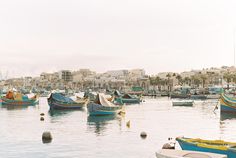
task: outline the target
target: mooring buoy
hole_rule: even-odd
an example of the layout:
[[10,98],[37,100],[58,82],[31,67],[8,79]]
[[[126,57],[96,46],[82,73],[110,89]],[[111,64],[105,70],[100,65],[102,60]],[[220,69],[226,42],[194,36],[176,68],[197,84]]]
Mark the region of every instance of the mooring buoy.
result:
[[49,131],[45,131],[44,133],[43,131],[42,138],[43,143],[50,143],[52,140],[52,136],[50,132]]
[[130,119],[126,124],[127,127],[130,128]]
[[140,137],[141,135],[141,138],[145,139],[147,137],[147,133],[145,132],[141,132]]
[[44,121],[44,117],[42,117],[41,116],[40,121]]

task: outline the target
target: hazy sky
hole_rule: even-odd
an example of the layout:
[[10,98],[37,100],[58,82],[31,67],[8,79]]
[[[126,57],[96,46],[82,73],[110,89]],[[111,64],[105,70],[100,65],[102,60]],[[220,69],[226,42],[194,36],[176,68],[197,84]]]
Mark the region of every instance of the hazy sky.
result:
[[200,69],[204,67],[219,67],[223,65],[230,66],[234,64],[234,52],[233,45],[234,30],[236,27],[236,0],[0,0],[0,70],[4,73],[8,70],[9,76],[36,75],[43,71],[51,72],[62,69],[68,69],[75,70],[81,68],[89,68],[95,71],[102,72],[113,69],[119,69],[144,68],[148,74],[152,74],[164,71],[181,71],[195,69]]

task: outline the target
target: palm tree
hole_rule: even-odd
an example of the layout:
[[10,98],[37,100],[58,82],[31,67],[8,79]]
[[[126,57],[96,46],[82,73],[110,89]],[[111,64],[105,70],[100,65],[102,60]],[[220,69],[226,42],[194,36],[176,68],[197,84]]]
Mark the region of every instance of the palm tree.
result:
[[155,78],[150,76],[149,77],[150,85],[154,86],[156,83],[155,82]]
[[169,79],[171,76],[171,74],[169,73],[165,76]]
[[235,84],[236,82],[236,74],[232,74],[232,80]]
[[227,83],[227,88],[229,91],[229,83],[230,83],[232,78],[232,74],[231,74],[228,72],[226,72],[223,76],[224,80],[225,79]]
[[157,77],[153,77],[149,76],[149,79],[150,85],[155,87],[157,84],[155,78]]
[[184,85],[185,84],[190,85],[191,79],[189,77],[185,77],[183,80]]
[[191,77],[191,84],[195,85],[193,86],[195,87],[199,87],[200,83],[201,85],[201,80],[197,74],[196,74],[192,76]]
[[178,84],[181,85],[183,84],[183,80],[181,76],[182,75],[177,75],[176,78],[178,80]]
[[168,81],[168,91],[172,91],[171,90],[170,80],[171,76],[169,72],[166,76]]
[[200,75],[200,76],[202,84],[202,87],[205,88],[206,80],[208,79],[207,75],[203,74]]
[[151,77],[149,76],[150,85],[154,86],[158,86],[158,89],[161,89],[159,87],[161,83],[161,78],[159,76],[153,77]]
[[[215,72],[207,72],[207,75],[209,79],[209,83],[212,84],[216,84],[214,83],[216,75]],[[214,82],[213,80],[214,78]]]

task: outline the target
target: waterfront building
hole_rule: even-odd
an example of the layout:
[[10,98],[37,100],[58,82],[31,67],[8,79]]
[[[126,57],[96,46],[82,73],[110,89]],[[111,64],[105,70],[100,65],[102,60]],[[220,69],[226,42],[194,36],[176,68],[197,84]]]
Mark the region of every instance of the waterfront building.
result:
[[[148,77],[143,69],[121,70],[114,70],[108,71],[104,73],[97,73],[88,69],[80,69],[77,71],[63,70],[58,72],[50,73],[45,72],[41,73],[39,77],[33,77],[12,78],[1,82],[1,85],[12,87],[22,87],[33,88],[31,87],[45,88],[49,90],[54,89],[61,89],[70,88],[79,90],[90,89],[130,89],[135,86],[141,87],[145,90],[154,89],[171,91],[176,87],[185,86],[189,86],[193,88],[205,88],[215,86],[222,86],[227,87],[228,84],[231,88],[236,82],[236,67],[231,67],[224,66],[220,68],[208,68],[200,70],[195,70],[187,71],[179,73],[171,72],[162,72],[153,77]],[[158,76],[157,81],[150,83],[151,78],[156,79]]]
[[60,79],[65,82],[69,82],[74,80],[73,79],[72,72],[68,70],[63,70],[59,72],[59,79]]

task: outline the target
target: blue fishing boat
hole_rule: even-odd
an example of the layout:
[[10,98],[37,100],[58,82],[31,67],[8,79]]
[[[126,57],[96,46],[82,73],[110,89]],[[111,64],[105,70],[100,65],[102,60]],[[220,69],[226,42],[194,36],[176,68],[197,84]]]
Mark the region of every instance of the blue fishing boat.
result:
[[222,113],[236,113],[236,98],[234,98],[227,96],[223,93],[222,93],[220,97],[220,108]]
[[30,98],[22,100],[16,100],[8,99],[3,97],[2,100],[2,105],[6,105],[19,106],[33,106],[38,104],[39,102],[39,100],[37,99],[32,99]]
[[36,95],[30,98],[26,95],[22,95],[21,93],[16,93],[9,91],[6,95],[6,96],[1,98],[2,102],[2,105],[13,106],[33,106],[38,104],[39,103],[38,96]]
[[189,150],[194,151],[207,152],[220,154],[227,155],[228,158],[236,158],[236,142],[228,142],[221,140],[211,140],[195,139],[190,138],[178,137],[176,139],[180,145],[183,150]]
[[87,107],[89,115],[91,116],[98,115],[115,115],[119,113],[123,110],[123,107],[121,106],[115,105],[107,100],[104,95],[100,93],[99,95],[98,93],[96,100],[94,102],[90,102]]
[[207,95],[205,95],[201,94],[203,95],[199,94],[197,95],[192,95],[191,94],[190,99],[197,100],[206,100],[207,99]]
[[50,110],[55,110],[72,109],[80,109],[86,106],[88,102],[88,100],[84,99],[85,100],[75,101],[68,97],[66,97],[60,93],[52,93],[48,99],[48,103],[50,107]]
[[115,100],[117,103],[122,105],[123,104],[139,104],[141,102],[141,98],[136,96],[136,95],[125,94],[123,95],[118,92],[120,91],[115,91],[114,96],[115,94]]
[[96,98],[97,93],[88,91],[85,91],[84,94],[85,95],[82,97],[87,98],[91,101],[94,101]]

